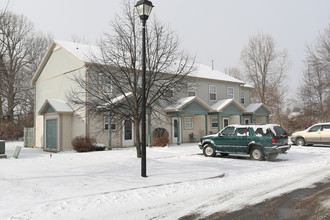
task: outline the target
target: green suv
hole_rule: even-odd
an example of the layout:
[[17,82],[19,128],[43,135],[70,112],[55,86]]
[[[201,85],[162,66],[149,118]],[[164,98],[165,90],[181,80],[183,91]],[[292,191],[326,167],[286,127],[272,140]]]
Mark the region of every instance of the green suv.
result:
[[202,137],[199,144],[199,148],[203,150],[203,154],[208,157],[215,156],[217,152],[225,156],[229,154],[250,154],[251,158],[258,160],[263,160],[266,158],[273,161],[280,153],[285,153],[292,147],[288,142],[288,136],[284,129],[280,125],[272,124],[267,124],[265,125],[230,125],[221,130],[219,133]]

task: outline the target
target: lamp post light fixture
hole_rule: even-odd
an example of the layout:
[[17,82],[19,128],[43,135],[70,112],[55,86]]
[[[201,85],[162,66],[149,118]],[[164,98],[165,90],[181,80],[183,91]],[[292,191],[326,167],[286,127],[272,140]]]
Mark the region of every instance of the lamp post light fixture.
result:
[[153,7],[154,7],[150,1],[146,0],[139,0],[135,6],[142,22],[142,137],[141,158],[141,176],[143,177],[147,177],[146,170],[146,56],[145,37],[145,28],[146,22],[151,12]]

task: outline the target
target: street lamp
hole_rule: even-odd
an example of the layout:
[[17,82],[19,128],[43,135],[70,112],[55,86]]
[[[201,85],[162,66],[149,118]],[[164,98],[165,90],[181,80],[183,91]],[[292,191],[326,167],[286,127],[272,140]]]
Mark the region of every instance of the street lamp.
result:
[[139,0],[135,6],[142,22],[142,139],[141,160],[141,176],[143,177],[147,177],[146,170],[146,90],[146,57],[145,36],[145,28],[146,22],[151,12],[153,7],[154,7],[150,1],[146,0]]

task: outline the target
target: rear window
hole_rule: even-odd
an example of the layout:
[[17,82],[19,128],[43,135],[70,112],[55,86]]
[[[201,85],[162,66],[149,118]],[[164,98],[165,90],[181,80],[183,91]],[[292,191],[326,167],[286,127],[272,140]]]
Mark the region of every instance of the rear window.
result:
[[275,129],[276,136],[285,136],[288,134],[286,132],[282,127],[278,126],[274,126],[274,131]]

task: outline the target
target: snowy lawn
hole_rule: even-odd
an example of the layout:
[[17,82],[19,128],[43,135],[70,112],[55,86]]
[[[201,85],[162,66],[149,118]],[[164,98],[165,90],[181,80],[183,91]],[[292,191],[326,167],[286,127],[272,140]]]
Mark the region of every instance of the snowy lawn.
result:
[[[22,146],[23,142],[6,142],[6,153],[9,159],[0,159],[0,219],[176,219],[187,214],[196,213],[207,215],[220,211],[238,209],[246,205],[260,202],[264,200],[298,188],[307,187],[330,176],[330,147],[301,147],[293,146],[287,155],[280,155],[276,161],[251,161],[248,156],[242,156],[206,158],[196,144],[175,145],[165,148],[147,148],[147,170],[148,178],[140,178],[140,159],[136,158],[135,148],[117,149],[111,151],[80,153],[69,151],[58,153],[50,153],[37,149],[22,148],[18,159],[11,158],[16,146]],[[324,206],[329,206],[327,201]]]

